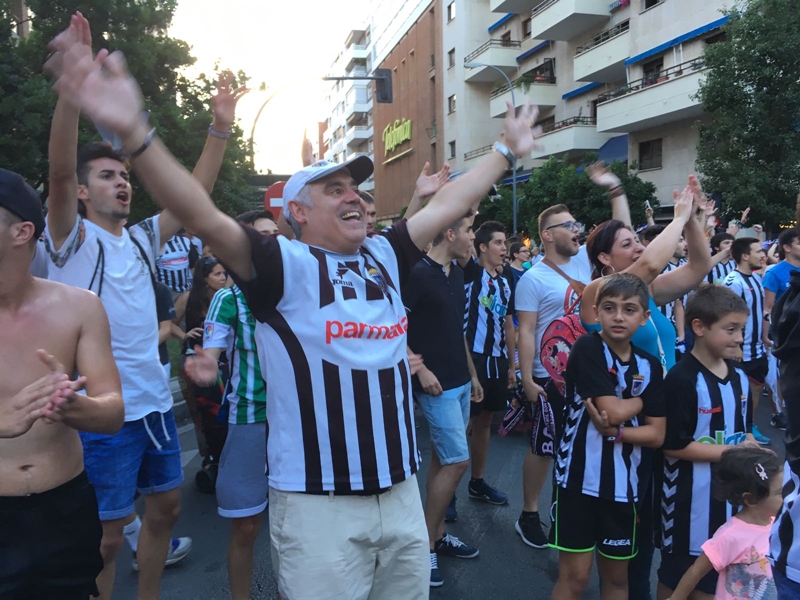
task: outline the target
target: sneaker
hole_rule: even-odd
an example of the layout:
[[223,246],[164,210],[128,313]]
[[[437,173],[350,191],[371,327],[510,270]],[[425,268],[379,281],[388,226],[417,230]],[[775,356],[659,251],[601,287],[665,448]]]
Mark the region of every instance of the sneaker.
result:
[[453,523],[457,522],[458,516],[456,508],[456,496],[454,495],[451,500],[451,501],[446,510],[445,519],[445,523]]
[[[189,537],[182,537],[178,538],[172,538],[166,561],[164,566],[170,566],[180,561],[188,555],[192,547],[192,539]],[[135,551],[133,554],[132,566],[134,571],[138,571],[138,563],[136,553]]]
[[445,536],[436,542],[434,546],[435,553],[450,556],[461,558],[476,558],[479,554],[479,550],[466,544],[456,537],[446,533]]
[[548,540],[542,529],[541,523],[538,512],[523,512],[515,524],[515,528],[525,544],[531,547],[540,549],[548,547]]
[[489,503],[497,505],[504,505],[508,503],[508,496],[502,493],[488,485],[484,480],[480,480],[472,479],[467,487],[470,498],[482,500]]
[[430,555],[431,575],[430,578],[430,587],[439,587],[443,585],[443,581],[438,565],[438,557],[436,552],[431,552]]
[[770,422],[770,425],[775,428],[781,430],[786,430],[788,424],[788,420],[784,412],[779,412],[781,413],[774,414]]
[[755,440],[758,444],[763,445],[767,445],[771,443],[771,439],[765,436],[759,431],[758,427],[754,424],[752,427],[752,433]]

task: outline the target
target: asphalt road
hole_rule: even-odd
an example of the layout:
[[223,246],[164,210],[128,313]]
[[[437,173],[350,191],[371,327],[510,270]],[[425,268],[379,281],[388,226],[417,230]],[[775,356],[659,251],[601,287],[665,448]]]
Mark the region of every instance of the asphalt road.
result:
[[[557,552],[550,550],[536,550],[524,545],[514,529],[522,504],[521,465],[529,446],[526,436],[515,434],[501,438],[496,434],[492,437],[487,466],[487,481],[510,496],[508,506],[497,507],[469,499],[466,491],[467,479],[463,480],[458,492],[458,522],[448,527],[450,532],[480,549],[480,556],[471,560],[440,558],[440,566],[445,583],[442,587],[431,591],[432,600],[504,600],[511,599],[548,600],[557,577]],[[230,523],[217,515],[215,496],[201,494],[194,485],[194,477],[200,465],[194,431],[190,424],[184,424],[180,432],[186,479],[182,487],[183,500],[181,516],[174,534],[193,537],[193,550],[187,558],[165,571],[161,598],[168,600],[226,600],[230,598],[227,581],[226,556],[230,533]],[[271,567],[268,527],[265,518],[255,549],[256,555],[251,600],[277,599],[277,589]],[[131,554],[126,545],[118,557],[114,600],[136,600],[137,574],[131,570]],[[762,432],[773,438],[772,448],[783,455],[782,433],[769,426],[769,411],[767,402],[761,402],[756,420]],[[423,459],[419,481],[424,482],[430,457],[429,438],[425,419],[417,415],[418,437]],[[584,598],[599,598],[598,578],[595,572]],[[550,498],[550,486],[544,490],[543,498]],[[655,585],[655,568],[651,579]]]

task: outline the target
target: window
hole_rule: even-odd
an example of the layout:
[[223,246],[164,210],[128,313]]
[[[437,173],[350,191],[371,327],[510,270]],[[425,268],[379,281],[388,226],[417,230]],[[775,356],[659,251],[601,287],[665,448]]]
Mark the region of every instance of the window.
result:
[[451,114],[455,112],[456,108],[456,94],[452,95],[448,98],[448,113]]
[[372,154],[374,149],[374,144],[373,139],[369,139],[368,144],[368,150],[369,154]]
[[655,6],[663,2],[665,0],[644,0],[644,6],[643,10],[646,10]]
[[534,125],[542,128],[543,132],[547,132],[552,131],[553,127],[555,124],[555,116],[549,116],[551,117],[544,118],[535,123]]
[[651,141],[641,142],[639,145],[639,169],[642,170],[662,168],[662,139],[649,140]]
[[449,141],[449,158],[453,160],[456,156],[456,143],[455,141],[451,141],[450,143]]
[[448,22],[449,22],[455,19],[456,15],[456,5],[455,1],[453,1],[448,4],[447,9],[447,18]]
[[529,18],[522,21],[522,35],[523,39],[527,39],[531,37],[532,30],[531,25],[531,19]]
[[455,50],[454,48],[449,51],[448,52],[448,68],[451,68],[455,66]]
[[511,35],[510,31],[501,35],[501,41],[503,46],[511,46]]
[[366,95],[367,101],[371,100],[373,96],[373,88],[371,84],[368,84],[366,88]]
[[705,43],[708,45],[726,41],[726,32],[722,31],[705,39]]

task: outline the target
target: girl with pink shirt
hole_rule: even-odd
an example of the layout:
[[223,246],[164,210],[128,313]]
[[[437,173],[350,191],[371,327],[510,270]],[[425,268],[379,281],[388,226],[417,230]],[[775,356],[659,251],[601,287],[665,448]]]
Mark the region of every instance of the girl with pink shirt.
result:
[[702,545],[703,552],[683,577],[669,600],[704,600],[711,597],[694,590],[696,584],[713,568],[720,574],[713,600],[777,600],[777,593],[767,556],[771,526],[782,502],[782,463],[773,452],[757,447],[741,445],[724,452],[715,469],[716,486],[721,498],[740,508],[739,512],[718,529],[712,538]]

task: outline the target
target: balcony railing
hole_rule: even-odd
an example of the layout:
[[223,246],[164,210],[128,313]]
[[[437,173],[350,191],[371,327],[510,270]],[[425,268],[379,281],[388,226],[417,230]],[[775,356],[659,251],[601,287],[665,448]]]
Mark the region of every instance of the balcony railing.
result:
[[[542,84],[556,84],[556,77],[554,76],[537,75],[531,79],[520,81],[521,77],[512,81],[512,86],[516,89],[520,88],[527,91],[531,85]],[[490,99],[496,98],[506,93],[510,90],[509,85],[507,84],[495,89],[490,92]]]
[[353,44],[351,47],[355,50],[367,50],[368,46],[366,45],[359,45]]
[[548,124],[542,127],[542,134],[544,134],[575,125],[596,125],[596,119],[592,117],[575,116],[561,121]]
[[629,31],[629,20],[626,20],[613,27],[596,35],[590,40],[580,45],[576,49],[576,57],[581,54],[598,46],[609,40]]
[[534,17],[549,7],[557,2],[559,0],[546,0],[533,8],[531,13],[531,17]]
[[489,145],[464,153],[464,159],[467,160],[490,153],[492,151],[493,145]]
[[491,48],[521,48],[521,42],[517,40],[510,40],[490,39],[474,51],[465,57],[464,62],[468,63],[482,54]]
[[702,57],[667,68],[657,73],[650,74],[638,80],[633,81],[622,87],[607,92],[598,96],[598,105],[608,101],[671,79],[677,77],[681,76],[686,72],[694,72],[704,68],[705,64]]

